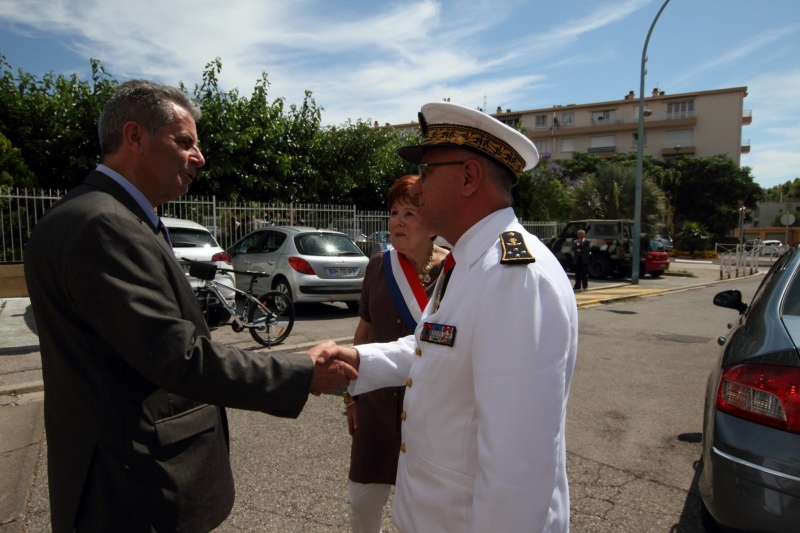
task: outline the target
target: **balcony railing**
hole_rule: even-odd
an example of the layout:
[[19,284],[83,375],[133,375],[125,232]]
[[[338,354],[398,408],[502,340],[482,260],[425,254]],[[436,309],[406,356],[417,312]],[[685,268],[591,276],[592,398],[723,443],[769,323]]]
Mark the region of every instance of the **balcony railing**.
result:
[[604,147],[590,147],[586,150],[590,153],[616,152],[616,146],[608,146]]
[[[638,123],[638,117],[632,116],[625,116],[609,119],[593,119],[586,121],[576,121],[570,124],[555,124],[555,129],[561,129],[613,125]],[[696,117],[696,111],[684,111],[680,112],[654,114],[645,117],[644,122],[650,122],[668,120],[672,120]],[[540,126],[534,129],[542,129]]]

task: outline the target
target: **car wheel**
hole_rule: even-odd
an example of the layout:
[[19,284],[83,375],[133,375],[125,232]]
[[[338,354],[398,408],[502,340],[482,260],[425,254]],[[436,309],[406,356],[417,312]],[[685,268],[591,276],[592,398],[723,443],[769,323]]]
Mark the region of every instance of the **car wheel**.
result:
[[665,272],[662,270],[656,270],[654,271],[650,271],[649,274],[654,278],[658,278]]
[[593,278],[598,279],[604,279],[608,277],[612,269],[610,260],[604,256],[595,256],[590,261],[588,268],[588,275]]
[[349,310],[354,311],[358,311],[359,309],[359,301],[347,301],[346,304]]
[[280,278],[276,280],[273,289],[282,293],[288,297],[290,301],[294,302],[292,295],[291,287],[289,286],[288,281],[284,278]]

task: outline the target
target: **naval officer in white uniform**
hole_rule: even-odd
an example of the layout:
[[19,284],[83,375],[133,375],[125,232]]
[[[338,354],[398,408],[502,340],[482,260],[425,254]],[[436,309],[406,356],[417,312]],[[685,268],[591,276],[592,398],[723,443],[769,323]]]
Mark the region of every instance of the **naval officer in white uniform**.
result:
[[453,244],[454,269],[447,264],[414,335],[389,343],[342,347],[328,341],[308,352],[322,360],[332,357],[344,358],[358,368],[359,378],[350,384],[350,395],[406,383],[401,450],[392,515],[394,524],[404,533],[569,532],[569,497],[566,473],[565,419],[570,382],[575,362],[578,334],[577,308],[570,281],[552,253],[518,223],[511,206],[510,188],[524,170],[534,168],[539,156],[530,139],[481,112],[450,103],[425,104],[419,116],[424,139],[421,145],[399,148],[398,155],[419,165],[420,178],[409,193],[418,198],[422,224]]

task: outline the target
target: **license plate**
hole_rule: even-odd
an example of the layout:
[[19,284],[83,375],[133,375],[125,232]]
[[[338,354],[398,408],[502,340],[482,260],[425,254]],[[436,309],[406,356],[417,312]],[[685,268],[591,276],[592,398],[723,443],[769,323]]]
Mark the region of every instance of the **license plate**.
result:
[[354,268],[336,267],[331,268],[327,268],[327,272],[329,276],[345,276],[354,275],[358,270]]
[[667,264],[659,264],[659,268],[666,268],[667,266]]

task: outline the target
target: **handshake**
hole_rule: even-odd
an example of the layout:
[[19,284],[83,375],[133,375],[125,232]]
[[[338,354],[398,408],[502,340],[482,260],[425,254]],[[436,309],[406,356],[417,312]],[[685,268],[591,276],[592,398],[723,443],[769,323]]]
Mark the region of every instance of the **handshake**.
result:
[[327,341],[310,349],[307,353],[314,363],[314,370],[310,390],[311,394],[318,396],[323,393],[328,393],[336,389],[348,386],[351,380],[357,379],[358,375],[359,357],[356,349],[338,345],[332,341]]

